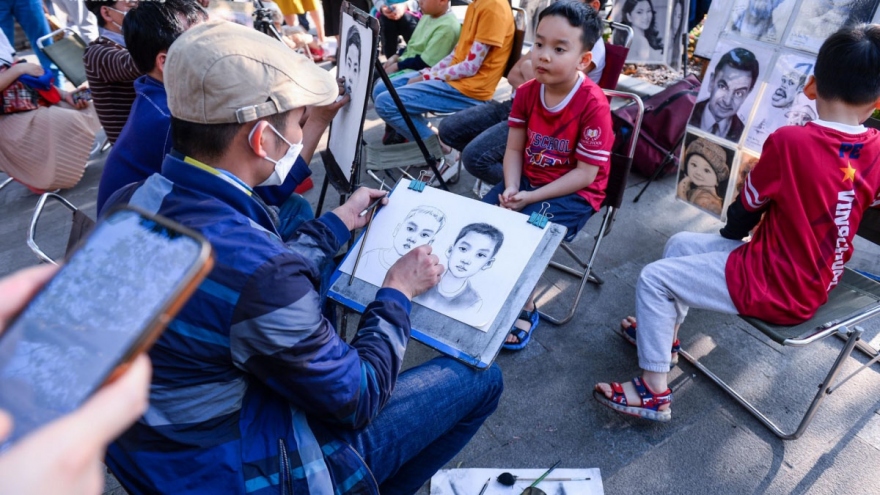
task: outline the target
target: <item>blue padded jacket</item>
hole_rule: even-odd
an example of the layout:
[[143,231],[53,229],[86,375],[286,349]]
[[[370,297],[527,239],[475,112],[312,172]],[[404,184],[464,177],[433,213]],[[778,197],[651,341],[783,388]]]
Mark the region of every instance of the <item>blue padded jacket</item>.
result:
[[246,185],[228,174],[181,155],[167,155],[161,173],[121,189],[107,204],[128,203],[165,216],[201,233],[213,244],[216,266],[149,352],[154,367],[148,412],[108,450],[108,466],[131,493],[208,494],[377,494],[378,486],[356,450],[336,438],[333,431],[363,427],[377,415],[390,396],[399,372],[410,330],[410,301],[397,290],[381,289],[366,310],[355,339],[348,345],[321,314],[317,285],[322,268],[350,236],[344,224],[332,212],[302,225],[286,243],[282,241],[264,205]]

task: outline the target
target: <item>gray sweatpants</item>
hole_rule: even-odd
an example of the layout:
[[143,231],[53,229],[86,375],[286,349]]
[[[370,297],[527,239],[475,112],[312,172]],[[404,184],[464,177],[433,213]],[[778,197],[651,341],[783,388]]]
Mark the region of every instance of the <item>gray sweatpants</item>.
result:
[[670,352],[674,338],[674,327],[683,322],[690,307],[732,314],[738,313],[729,295],[725,274],[725,267],[730,252],[744,243],[726,239],[717,234],[705,234],[682,232],[671,237],[666,244],[663,258],[644,267],[640,274],[636,288],[636,315],[638,324],[637,339],[639,365],[643,370],[666,373],[670,369]]

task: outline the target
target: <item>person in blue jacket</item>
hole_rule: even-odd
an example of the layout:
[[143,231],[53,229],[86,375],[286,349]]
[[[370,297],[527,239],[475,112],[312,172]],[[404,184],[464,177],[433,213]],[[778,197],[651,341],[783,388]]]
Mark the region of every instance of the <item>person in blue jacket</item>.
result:
[[149,408],[143,417],[108,449],[107,464],[129,493],[212,494],[413,494],[464,446],[496,408],[503,386],[498,366],[479,372],[443,356],[400,373],[410,331],[411,299],[436,284],[444,270],[428,245],[415,248],[391,266],[373,302],[367,306],[351,344],[343,341],[321,313],[318,281],[325,266],[349,238],[349,231],[366,223],[358,214],[384,192],[361,187],[341,206],[286,233],[284,222],[253,193],[254,186],[280,183],[294,163],[307,130],[298,124],[306,106],[313,106],[307,128],[316,113],[331,114],[348,102],[348,96],[335,103],[341,91],[330,74],[259,32],[225,21],[210,21],[190,28],[168,49],[165,77],[174,149],[165,159],[160,173],[119,190],[107,205],[131,204],[171,219],[203,234],[214,247],[216,266],[149,352],[154,366]]

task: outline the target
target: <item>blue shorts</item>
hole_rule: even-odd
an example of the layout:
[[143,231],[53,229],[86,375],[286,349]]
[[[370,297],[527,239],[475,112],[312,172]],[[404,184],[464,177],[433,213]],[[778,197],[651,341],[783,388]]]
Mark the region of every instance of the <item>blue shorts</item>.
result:
[[[568,229],[565,240],[569,241],[573,240],[579,231],[586,223],[595,211],[584,198],[575,193],[528,205],[520,212],[529,215],[533,212],[539,212],[545,203],[549,204],[549,208],[546,213],[549,213],[551,222],[564,226]],[[495,205],[499,205],[498,196],[506,189],[503,180],[490,190],[483,198],[484,202]],[[526,178],[522,176],[520,186],[520,191],[531,191],[538,188],[531,185]]]

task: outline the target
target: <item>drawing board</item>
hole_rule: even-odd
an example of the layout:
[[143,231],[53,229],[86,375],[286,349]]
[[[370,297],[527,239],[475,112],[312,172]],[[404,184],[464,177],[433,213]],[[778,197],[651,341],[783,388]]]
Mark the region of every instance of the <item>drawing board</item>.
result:
[[354,169],[361,156],[361,143],[368,99],[372,86],[372,76],[377,54],[379,24],[376,18],[358,9],[347,2],[343,2],[341,19],[339,61],[337,67],[337,77],[345,78],[344,85],[352,100],[337,112],[331,124],[327,148],[328,153],[322,153],[332,184],[344,194],[350,191]]
[[[426,231],[438,224],[427,219],[436,218],[430,214],[418,213],[408,219],[421,218],[422,224],[408,233],[407,215],[421,206],[443,210],[445,222],[433,235],[433,246],[442,264],[447,264],[449,257],[443,252],[456,245],[456,237],[467,224],[480,223],[492,224],[505,235],[492,265],[467,278],[481,298],[480,309],[461,310],[435,307],[443,313],[423,304],[424,298],[415,298],[411,314],[412,338],[471,366],[482,369],[489,367],[499,352],[509,331],[565,235],[565,228],[550,222],[543,229],[527,223],[528,216],[429,187],[420,193],[407,189],[410,181],[402,179],[389,196],[389,204],[378,211],[371,227],[356,276],[349,285],[350,276],[363,236],[359,238],[330,280],[329,298],[361,313],[373,300],[384,279],[387,260],[374,251],[366,269],[367,253],[377,249],[394,250],[396,241],[403,250],[411,249],[418,243],[425,243],[432,234]],[[411,242],[407,241],[407,234],[427,235]],[[466,323],[462,320],[475,321],[480,327]],[[467,234],[462,239],[475,239]]]
[[[403,187],[397,187],[387,206],[380,209],[374,219],[355,277],[380,287],[387,271],[401,256],[421,245],[430,244],[446,270],[437,286],[413,301],[485,332],[488,323],[494,320],[541,239],[534,225],[527,224],[525,215],[433,188],[420,192],[404,187],[410,183],[406,180]],[[349,256],[339,268],[349,275],[354,267],[354,257]],[[360,249],[361,237],[352,249],[356,252]]]

